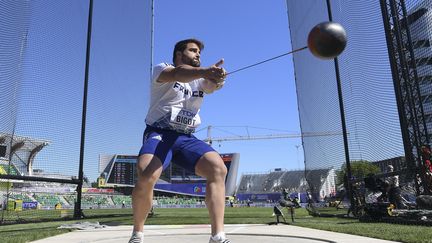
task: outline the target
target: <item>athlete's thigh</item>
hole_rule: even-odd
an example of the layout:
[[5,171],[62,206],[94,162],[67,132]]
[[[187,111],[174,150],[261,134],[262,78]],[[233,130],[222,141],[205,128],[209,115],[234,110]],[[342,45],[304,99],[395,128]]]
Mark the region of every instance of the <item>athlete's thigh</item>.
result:
[[214,149],[209,145],[201,140],[196,138],[195,136],[189,135],[183,135],[178,138],[174,147],[173,153],[173,157],[172,161],[177,164],[181,166],[191,172],[195,173],[195,169],[198,162],[203,155],[209,152],[214,152],[216,153]]
[[171,134],[165,131],[151,128],[147,128],[144,133],[142,146],[139,152],[139,157],[137,167],[142,171],[146,169],[150,165],[155,164],[156,167],[159,163],[164,169],[169,166],[172,156],[172,148],[175,142],[176,138]]

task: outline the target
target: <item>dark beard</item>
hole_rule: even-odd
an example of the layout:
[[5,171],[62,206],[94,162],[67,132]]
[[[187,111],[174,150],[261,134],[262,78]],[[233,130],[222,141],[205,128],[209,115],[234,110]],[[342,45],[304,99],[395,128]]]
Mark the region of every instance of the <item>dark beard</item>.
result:
[[191,64],[190,65],[194,67],[200,67],[200,61],[195,59],[193,59],[192,61],[191,59]]
[[183,58],[183,63],[187,64],[194,67],[200,67],[200,60],[195,59],[191,59],[184,57]]

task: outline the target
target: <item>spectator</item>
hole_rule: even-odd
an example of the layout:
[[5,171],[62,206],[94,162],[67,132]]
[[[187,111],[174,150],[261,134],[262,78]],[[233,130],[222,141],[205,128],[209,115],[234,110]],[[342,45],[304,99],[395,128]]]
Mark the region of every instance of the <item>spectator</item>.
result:
[[[385,181],[386,186],[385,191],[389,201],[391,203],[397,208],[404,208],[406,207],[402,201],[401,192],[399,185],[399,176],[397,175],[392,175],[388,177],[387,177]],[[390,173],[394,171],[394,167],[392,165],[388,165],[387,168],[387,172]]]

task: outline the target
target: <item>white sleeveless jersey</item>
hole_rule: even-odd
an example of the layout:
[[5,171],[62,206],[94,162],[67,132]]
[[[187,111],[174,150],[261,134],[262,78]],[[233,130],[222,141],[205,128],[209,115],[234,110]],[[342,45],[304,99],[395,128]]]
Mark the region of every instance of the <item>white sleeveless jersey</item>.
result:
[[161,83],[157,81],[162,71],[168,67],[174,67],[171,65],[166,63],[162,63],[155,66],[153,70],[151,85],[151,90],[150,105],[146,119],[146,124],[159,128],[173,130],[183,133],[193,133],[201,122],[199,114],[200,108],[203,100],[204,94],[200,84],[203,79],[198,79],[188,83],[174,82],[167,82]]

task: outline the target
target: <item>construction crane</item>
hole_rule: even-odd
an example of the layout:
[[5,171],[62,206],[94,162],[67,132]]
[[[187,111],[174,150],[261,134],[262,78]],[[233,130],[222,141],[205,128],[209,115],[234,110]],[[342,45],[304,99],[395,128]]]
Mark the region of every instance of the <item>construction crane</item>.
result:
[[342,135],[342,133],[340,132],[329,131],[327,132],[307,132],[303,133],[287,134],[278,134],[260,135],[251,136],[249,135],[245,136],[241,136],[219,137],[212,137],[211,134],[212,130],[212,126],[207,126],[207,138],[203,139],[203,141],[211,145],[214,141],[219,142],[228,141],[249,140],[256,140],[273,139],[290,138],[309,137],[330,136],[335,136]]

